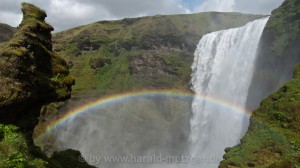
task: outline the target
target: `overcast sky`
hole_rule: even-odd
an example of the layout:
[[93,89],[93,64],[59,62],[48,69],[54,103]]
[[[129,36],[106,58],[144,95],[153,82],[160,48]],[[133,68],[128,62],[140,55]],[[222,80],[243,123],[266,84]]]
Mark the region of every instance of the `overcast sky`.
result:
[[[261,14],[270,14],[271,11],[279,6],[285,0],[259,0],[255,1],[251,0],[28,0],[25,2],[33,3],[46,11],[48,16],[46,21],[55,27],[55,31],[59,31],[81,25],[102,20],[110,20],[121,19],[127,17],[134,17],[161,14],[176,14],[193,13],[207,11],[237,12]],[[20,8],[20,4],[25,0],[0,0],[0,22],[10,24],[8,25],[17,26],[20,22],[22,18]]]

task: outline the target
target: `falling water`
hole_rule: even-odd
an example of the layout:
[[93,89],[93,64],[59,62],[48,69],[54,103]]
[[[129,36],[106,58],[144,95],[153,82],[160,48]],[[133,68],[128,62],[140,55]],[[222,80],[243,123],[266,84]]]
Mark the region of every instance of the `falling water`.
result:
[[[249,23],[243,27],[215,32],[203,36],[198,45],[195,54],[194,62],[192,66],[193,73],[191,81],[192,85],[192,89],[196,94],[221,100],[220,101],[245,110],[232,110],[210,103],[205,99],[201,101],[197,100],[193,101],[192,106],[193,116],[190,121],[191,129],[189,140],[190,154],[194,157],[210,157],[223,156],[225,147],[230,147],[238,144],[241,137],[245,132],[243,128],[248,126],[246,111],[246,101],[255,63],[256,53],[263,30],[269,18],[263,18]],[[206,165],[202,164],[204,168],[213,167],[217,167],[219,163],[214,163]]]

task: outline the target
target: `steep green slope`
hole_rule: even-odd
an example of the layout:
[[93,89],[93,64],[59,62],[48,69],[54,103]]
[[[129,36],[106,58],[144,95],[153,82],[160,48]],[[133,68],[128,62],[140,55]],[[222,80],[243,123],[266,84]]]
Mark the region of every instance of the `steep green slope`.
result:
[[260,108],[255,110],[251,118],[251,123],[247,134],[243,139],[241,144],[235,147],[227,149],[224,157],[226,160],[221,163],[221,168],[232,167],[259,167],[282,168],[298,168],[300,165],[300,109],[300,65],[298,65],[295,71],[293,79],[286,84],[277,92],[270,96],[262,102]]
[[151,17],[133,18],[116,21],[103,21],[79,27],[55,34],[53,38],[54,44],[54,50],[60,53],[68,62],[71,68],[71,73],[76,79],[76,84],[73,89],[75,94],[94,94],[116,92],[132,90],[160,88],[161,89],[172,88],[189,90],[189,83],[191,71],[190,67],[193,61],[193,53],[200,38],[205,34],[209,32],[236,27],[243,25],[262,16],[254,15],[248,15],[237,13],[213,13],[205,13],[185,15],[181,15],[163,16],[159,15]]
[[[71,95],[71,87],[74,83],[74,79],[69,74],[67,63],[59,56],[52,51],[51,32],[53,28],[45,22],[46,13],[42,10],[30,4],[22,3],[23,20],[12,40],[8,42],[0,53],[0,87],[1,85],[0,95],[0,168],[34,168],[55,167],[59,168],[66,167],[90,167],[84,162],[76,161],[79,155],[78,152],[69,153],[69,155],[62,155],[56,154],[54,158],[49,159],[42,153],[40,149],[33,144],[32,135],[33,129],[36,124],[42,105],[55,101],[62,101],[68,99]],[[68,162],[68,166],[64,165]],[[62,165],[60,161],[64,162]]]
[[13,34],[15,33],[17,29],[6,24],[0,23],[0,43],[8,41],[12,38]]
[[[293,78],[278,91],[264,100],[259,108],[253,112],[249,129],[246,135],[242,140],[240,145],[232,148],[228,148],[224,156],[225,160],[221,164],[220,168],[233,167],[254,167],[287,168],[300,168],[300,122],[299,118],[300,114],[300,66],[298,65],[294,72]],[[256,106],[257,98],[266,96],[292,77],[294,67],[300,60],[300,48],[298,47],[300,40],[300,1],[296,0],[286,0],[279,8],[273,11],[269,21],[265,29],[262,37],[260,54],[259,53],[255,69],[255,74],[252,85],[250,88],[251,91],[248,100],[249,107],[252,108]]]

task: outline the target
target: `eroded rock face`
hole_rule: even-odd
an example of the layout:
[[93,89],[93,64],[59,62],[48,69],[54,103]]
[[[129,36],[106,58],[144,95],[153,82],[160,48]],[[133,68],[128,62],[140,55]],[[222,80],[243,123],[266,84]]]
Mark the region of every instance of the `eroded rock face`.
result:
[[146,53],[140,56],[130,57],[129,59],[131,74],[137,77],[152,78],[154,78],[152,79],[165,77],[172,78],[178,76],[178,75],[175,69],[170,66],[161,58],[156,54],[152,53]]
[[22,11],[24,15],[23,20],[13,38],[3,50],[0,54],[0,110],[1,118],[9,113],[13,113],[16,114],[33,106],[53,101],[64,100],[70,97],[71,93],[71,87],[74,83],[74,79],[70,76],[67,63],[59,56],[52,51],[51,34],[54,28],[45,22],[46,13],[42,10],[30,4],[24,3],[22,5]]
[[258,100],[262,98],[267,97],[270,93],[274,92],[289,80],[291,79],[293,74],[294,68],[300,60],[300,50],[299,46],[300,40],[300,2],[296,0],[285,0],[281,6],[273,11],[267,24],[262,35],[260,45],[256,62],[255,61],[254,75],[252,79],[252,83],[249,90],[250,90],[247,103],[248,109],[252,109],[256,108],[259,104]]
[[111,59],[107,58],[91,58],[89,62],[90,67],[94,69],[98,69],[104,67],[106,65],[111,65],[112,63]]

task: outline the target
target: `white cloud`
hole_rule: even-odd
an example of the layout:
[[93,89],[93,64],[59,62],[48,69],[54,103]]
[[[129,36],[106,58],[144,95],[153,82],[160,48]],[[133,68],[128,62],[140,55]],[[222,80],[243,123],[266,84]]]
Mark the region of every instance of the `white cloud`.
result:
[[276,8],[281,5],[281,3],[285,0],[260,0],[256,1],[250,0],[204,0],[200,5],[195,8],[195,12],[211,11],[232,12],[252,13],[255,14],[270,14],[272,10]]
[[22,0],[1,0],[0,3],[0,11],[3,12],[11,12],[18,13],[20,10],[20,6],[22,2]]
[[[93,22],[102,20],[121,19],[125,17],[133,17],[150,15],[163,14],[188,13],[190,11],[182,6],[181,5],[181,0],[153,0],[149,1],[133,0],[68,0],[53,0],[49,1],[31,0],[27,0],[27,2],[32,3],[38,6],[46,11],[48,16],[47,20],[57,31],[61,30],[74,27]],[[7,23],[16,27],[19,21],[21,15],[20,6],[22,0],[0,0],[0,10],[3,11],[0,15],[0,22]]]
[[8,12],[4,12],[0,11],[0,15],[1,21],[0,21],[1,23],[5,23],[11,25],[17,26],[21,21],[22,19],[22,15],[18,14],[20,13]]
[[282,4],[284,0],[258,0],[254,2],[252,1],[254,0],[239,0],[239,3],[236,3],[235,8],[236,11],[248,13],[265,14],[270,14],[272,10],[276,9],[278,7]]
[[[47,21],[51,24],[57,29],[59,29],[59,30],[90,23],[101,19],[104,19],[105,17],[109,17],[109,13],[103,8],[100,6],[96,8],[93,5],[89,4],[84,4],[80,2],[72,1],[71,1],[52,0],[49,5],[46,9],[48,17],[47,16]],[[100,13],[97,9],[100,11],[102,11]]]
[[[35,4],[46,11],[48,16],[47,21],[58,31],[93,22],[102,20],[121,19],[125,17],[132,17],[161,14],[190,13],[191,11],[182,5],[182,0],[145,0],[147,1],[139,0],[27,0],[27,2]],[[284,0],[261,0],[253,2],[253,0],[204,0],[204,2],[194,9],[193,12],[206,11],[236,11],[246,13],[270,13],[271,10],[279,6]],[[22,16],[20,6],[23,0],[0,0],[0,21],[14,26],[18,25]]]
[[233,11],[233,8],[235,4],[235,1],[233,0],[207,0],[202,3],[202,4],[195,8],[195,11],[199,11],[203,12],[210,11],[229,12]]

